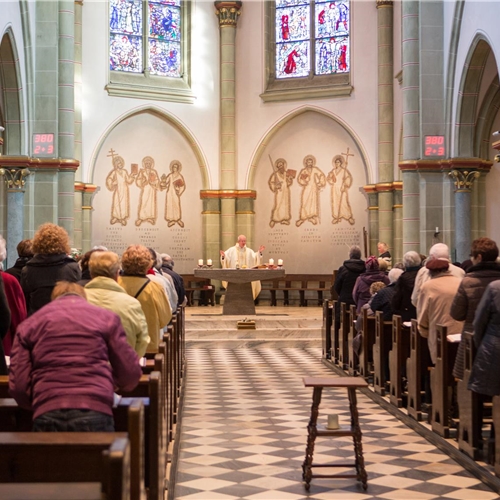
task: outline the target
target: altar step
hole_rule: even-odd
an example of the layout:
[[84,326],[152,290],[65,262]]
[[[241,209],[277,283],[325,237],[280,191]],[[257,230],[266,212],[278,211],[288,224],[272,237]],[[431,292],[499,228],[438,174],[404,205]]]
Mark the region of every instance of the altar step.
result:
[[209,346],[226,348],[253,347],[321,347],[321,333],[322,321],[317,312],[311,317],[291,317],[284,315],[263,316],[259,315],[246,318],[255,321],[256,329],[237,329],[237,322],[246,319],[239,316],[224,316],[208,314],[194,314],[186,318],[186,342],[189,347],[205,347]]

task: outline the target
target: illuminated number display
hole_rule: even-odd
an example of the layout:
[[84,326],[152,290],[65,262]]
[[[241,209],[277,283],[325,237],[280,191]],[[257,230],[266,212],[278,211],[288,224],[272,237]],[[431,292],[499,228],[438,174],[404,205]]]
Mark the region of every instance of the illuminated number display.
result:
[[429,157],[445,157],[445,149],[444,136],[438,136],[432,135],[434,136],[425,136],[425,145],[424,156]]
[[52,133],[40,134],[42,133],[34,133],[33,136],[33,156],[54,156],[54,134]]

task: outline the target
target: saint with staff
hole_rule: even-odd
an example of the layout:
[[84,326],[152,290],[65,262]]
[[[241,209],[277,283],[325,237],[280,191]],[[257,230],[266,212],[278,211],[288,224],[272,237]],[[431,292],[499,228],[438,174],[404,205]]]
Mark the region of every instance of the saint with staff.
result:
[[268,182],[269,188],[274,194],[274,205],[271,213],[270,226],[272,228],[277,224],[289,225],[291,218],[291,210],[290,187],[296,174],[296,170],[287,170],[287,162],[282,158],[277,159],[274,163],[269,155],[273,171]]
[[348,164],[348,156],[355,156],[349,153],[349,147],[347,153],[343,153],[334,157],[332,161],[333,169],[328,173],[327,180],[331,187],[331,198],[332,220],[332,224],[338,224],[343,219],[350,223],[349,224],[354,225],[355,221],[349,201],[348,189],[352,186],[353,179],[351,174],[347,168]]

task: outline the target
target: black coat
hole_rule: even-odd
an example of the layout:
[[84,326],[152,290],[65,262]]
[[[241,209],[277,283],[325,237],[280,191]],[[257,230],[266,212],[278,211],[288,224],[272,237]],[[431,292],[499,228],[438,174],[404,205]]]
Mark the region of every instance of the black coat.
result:
[[353,288],[359,275],[365,273],[365,262],[360,259],[350,259],[345,261],[339,269],[333,286],[338,295],[338,299],[340,302],[344,302],[349,305],[353,305],[354,301],[352,295]]
[[26,264],[31,258],[32,257],[19,257],[16,261],[13,267],[9,268],[10,269],[5,270],[5,272],[12,275],[16,277],[19,282],[21,281],[21,274],[22,270]]
[[181,306],[183,304],[185,297],[185,289],[183,279],[180,275],[171,269],[167,266],[162,266],[161,271],[171,276],[178,296],[178,306]]
[[417,318],[416,307],[411,302],[411,297],[414,287],[416,276],[421,266],[410,268],[402,273],[398,279],[395,286],[394,294],[392,298],[392,307],[393,313],[402,317],[402,321],[406,322]]
[[396,283],[392,283],[380,290],[379,290],[371,300],[371,304],[370,306],[373,312],[379,311],[383,311],[383,321],[392,321],[393,310],[391,302],[395,292]]
[[81,271],[77,262],[73,259],[65,254],[48,255],[42,254],[37,254],[29,261],[23,269],[21,275],[21,284],[26,300],[26,301],[29,316],[51,301],[50,297],[55,284],[59,281],[77,282],[81,277]]

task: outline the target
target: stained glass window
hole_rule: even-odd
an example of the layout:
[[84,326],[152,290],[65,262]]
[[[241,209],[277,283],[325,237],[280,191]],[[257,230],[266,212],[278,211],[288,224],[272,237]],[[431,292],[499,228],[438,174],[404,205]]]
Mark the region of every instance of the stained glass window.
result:
[[275,55],[275,70],[277,79],[346,73],[350,71],[350,7],[349,0],[323,1],[325,0],[276,0],[275,19],[275,38],[276,42]]
[[181,0],[149,0],[146,4],[141,0],[110,0],[110,69],[114,71],[141,73],[146,69],[153,75],[181,78]]

